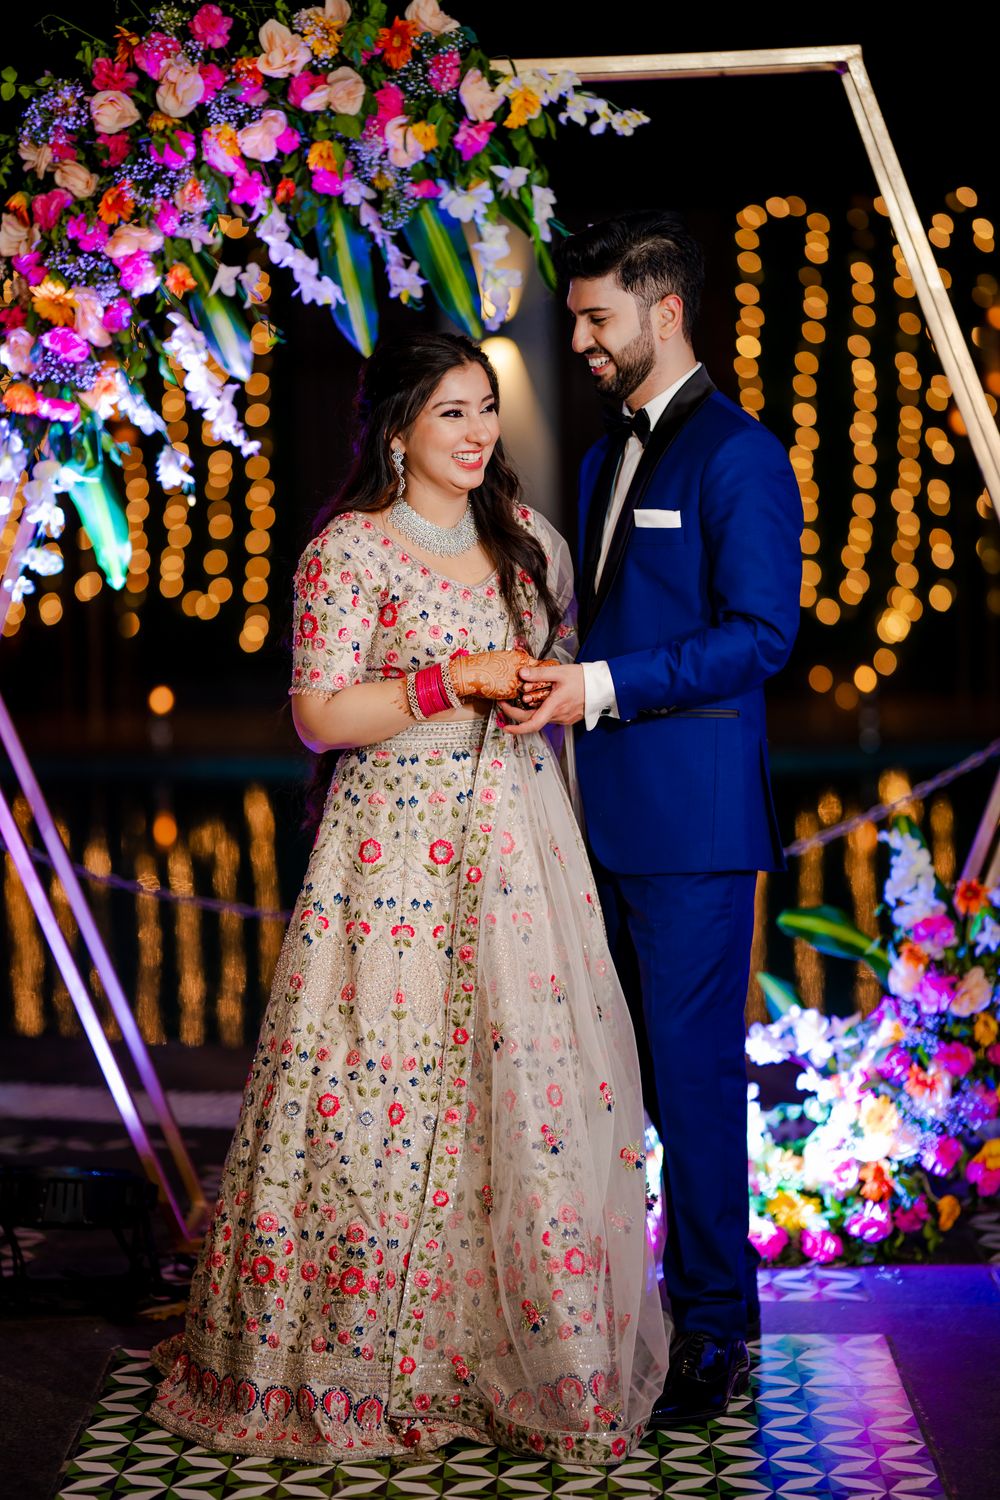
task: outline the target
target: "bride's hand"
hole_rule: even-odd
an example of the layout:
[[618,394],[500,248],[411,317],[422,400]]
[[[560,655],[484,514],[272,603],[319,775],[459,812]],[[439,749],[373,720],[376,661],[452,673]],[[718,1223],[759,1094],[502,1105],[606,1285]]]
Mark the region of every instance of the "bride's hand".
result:
[[538,665],[528,652],[519,649],[508,651],[490,651],[453,657],[450,666],[452,681],[459,698],[479,698],[497,701],[511,698],[525,685],[519,676],[520,669]]
[[[526,682],[522,680],[517,694],[510,700],[515,706],[523,709],[532,710],[538,707],[548,696],[552,688],[552,682],[541,680]],[[536,661],[533,665],[539,669],[559,666],[558,660],[550,658]]]

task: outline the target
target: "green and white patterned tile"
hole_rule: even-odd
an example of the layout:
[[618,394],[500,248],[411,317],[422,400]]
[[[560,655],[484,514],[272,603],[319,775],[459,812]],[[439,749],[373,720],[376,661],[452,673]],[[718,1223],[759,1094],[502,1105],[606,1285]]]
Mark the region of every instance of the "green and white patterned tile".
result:
[[944,1493],[886,1343],[882,1336],[767,1335],[758,1346],[750,1394],[733,1404],[726,1417],[700,1427],[651,1433],[629,1460],[608,1471],[518,1457],[491,1446],[455,1443],[424,1462],[364,1462],[318,1465],[218,1454],[185,1443],[152,1424],[146,1417],[157,1377],[144,1351],[116,1351],[97,1405],[64,1472],[56,1500],[315,1500],[433,1500],[498,1500],[502,1497],[577,1497],[581,1500],[657,1500],[661,1496],[700,1500],[770,1497],[837,1500],[944,1500]]

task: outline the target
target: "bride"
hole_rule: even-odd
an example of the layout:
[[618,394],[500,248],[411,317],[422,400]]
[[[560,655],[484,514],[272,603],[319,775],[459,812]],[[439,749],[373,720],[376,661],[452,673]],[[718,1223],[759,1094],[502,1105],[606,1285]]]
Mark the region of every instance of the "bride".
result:
[[571,569],[565,545],[543,518],[520,502],[518,481],[501,448],[497,376],[479,346],[461,335],[423,334],[379,346],[364,368],[356,404],[355,461],[296,572],[292,704],[297,733],[320,757],[325,798],[307,874],[284,942],[214,1213],[192,1286],[185,1330],[153,1351],[164,1377],[151,1416],[172,1432],[218,1450],[317,1459],[429,1452],[458,1436],[567,1462],[615,1463],[632,1449],[664,1384],[668,1345],[645,1224],[644,1125],[634,1033],[609,954],[586,855],[553,748],[541,736],[505,737],[497,704],[518,694],[520,666],[573,656]]

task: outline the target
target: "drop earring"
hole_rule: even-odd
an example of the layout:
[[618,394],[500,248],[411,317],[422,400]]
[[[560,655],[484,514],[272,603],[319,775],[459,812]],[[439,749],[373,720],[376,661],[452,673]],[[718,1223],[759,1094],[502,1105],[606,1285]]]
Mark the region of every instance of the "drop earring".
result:
[[406,486],[404,467],[404,454],[402,449],[391,448],[391,461],[398,477],[398,483],[396,493],[396,502],[401,501],[404,497]]

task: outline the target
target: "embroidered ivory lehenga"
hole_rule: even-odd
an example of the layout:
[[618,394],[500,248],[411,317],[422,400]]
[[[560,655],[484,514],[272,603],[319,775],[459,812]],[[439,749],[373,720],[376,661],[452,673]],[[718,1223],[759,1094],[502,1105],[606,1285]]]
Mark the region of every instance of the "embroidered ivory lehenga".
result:
[[[153,1351],[163,1375],[152,1420],[208,1448],[325,1460],[419,1454],[460,1436],[565,1461],[616,1463],[638,1438],[666,1374],[666,1335],[645,1228],[643,1120],[634,1035],[608,950],[585,853],[558,764],[546,739],[505,737],[493,717],[465,723],[417,723],[387,741],[340,755],[303,886],[282,949],[211,1226],[195,1273],[185,1331]],[[366,515],[341,515],[306,549],[297,574],[293,693],[326,692],[420,667],[463,648],[471,653],[516,643],[495,578],[467,587],[411,558]],[[568,610],[571,593],[565,545],[532,510],[520,520],[537,533],[550,559],[551,583]],[[520,637],[538,655],[548,632],[526,592]],[[571,655],[571,627],[564,622],[554,651]]]

